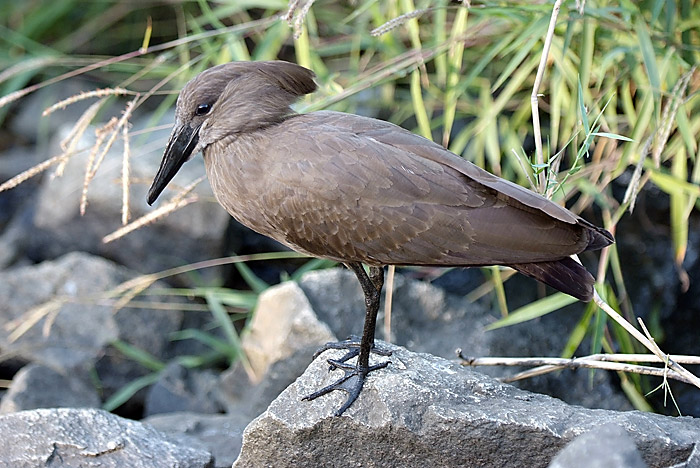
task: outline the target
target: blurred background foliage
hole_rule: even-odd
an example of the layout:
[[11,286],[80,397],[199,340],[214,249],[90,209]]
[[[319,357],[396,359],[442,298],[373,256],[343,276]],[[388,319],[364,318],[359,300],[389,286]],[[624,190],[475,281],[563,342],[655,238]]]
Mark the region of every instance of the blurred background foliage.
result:
[[[634,205],[637,192],[651,183],[669,196],[668,218],[679,282],[687,289],[689,279],[683,268],[688,244],[689,219],[699,205],[700,171],[697,156],[700,131],[700,73],[694,68],[700,57],[700,7],[695,0],[599,1],[565,1],[561,8],[539,98],[545,164],[535,164],[531,104],[532,90],[553,5],[551,1],[363,0],[348,1],[222,0],[152,0],[130,1],[30,0],[0,3],[0,120],[6,122],[30,92],[79,75],[93,83],[95,88],[120,86],[147,97],[138,102],[159,116],[171,110],[181,85],[205,68],[233,60],[291,60],[314,70],[321,89],[298,105],[300,111],[332,109],[378,117],[395,122],[433,140],[498,175],[527,186],[543,171],[547,178],[547,194],[615,233],[618,222]],[[635,351],[630,341],[617,333],[614,346],[603,315],[588,307],[563,354],[572,357],[586,335],[591,337],[593,353],[601,349]],[[601,256],[597,272],[602,294],[629,318],[634,316],[616,246]],[[508,311],[501,280],[507,275],[493,269],[492,298],[504,315],[527,318],[568,305],[567,298],[544,299],[533,310]],[[251,273],[248,280],[258,292],[263,287]]]

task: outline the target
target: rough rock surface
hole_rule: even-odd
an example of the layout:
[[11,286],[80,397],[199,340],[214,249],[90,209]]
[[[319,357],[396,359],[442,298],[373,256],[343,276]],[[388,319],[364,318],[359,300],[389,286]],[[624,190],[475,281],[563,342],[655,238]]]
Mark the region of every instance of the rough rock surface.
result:
[[557,455],[548,468],[587,468],[591,467],[602,468],[647,468],[633,440],[622,427],[612,424],[607,424],[595,428],[577,437],[571,442]]
[[452,362],[429,355],[412,353],[401,348],[379,343],[393,351],[389,367],[370,375],[358,400],[341,418],[331,416],[345,398],[344,394],[335,392],[310,402],[301,402],[300,398],[338,378],[339,370],[329,374],[325,359],[340,356],[342,352],[328,351],[316,360],[300,378],[277,398],[266,411],[245,429],[241,454],[234,467],[257,467],[336,466],[340,459],[345,466],[381,467],[547,466],[565,444],[578,435],[610,422],[626,429],[648,466],[669,466],[686,463],[700,441],[700,420],[689,418],[670,418],[646,413],[591,410],[569,405],[547,396],[529,393],[504,384]]
[[95,388],[88,383],[87,375],[81,376],[74,372],[61,373],[42,365],[31,364],[22,368],[13,378],[9,389],[0,402],[0,413],[8,413],[30,409],[60,407],[99,407],[101,402],[98,394]]
[[0,416],[0,432],[2,436],[0,447],[0,465],[16,468],[47,466],[118,468],[124,467],[137,468],[206,468],[213,467],[211,453],[183,445],[172,440],[148,425],[125,419],[101,410],[89,409],[39,409],[30,411],[18,412]]

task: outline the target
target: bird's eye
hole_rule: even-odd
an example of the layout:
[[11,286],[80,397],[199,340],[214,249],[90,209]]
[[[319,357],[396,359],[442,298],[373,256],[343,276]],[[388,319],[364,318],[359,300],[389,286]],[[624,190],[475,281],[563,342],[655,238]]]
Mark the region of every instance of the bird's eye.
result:
[[210,110],[212,105],[208,104],[201,104],[196,108],[195,115],[200,116],[207,114]]

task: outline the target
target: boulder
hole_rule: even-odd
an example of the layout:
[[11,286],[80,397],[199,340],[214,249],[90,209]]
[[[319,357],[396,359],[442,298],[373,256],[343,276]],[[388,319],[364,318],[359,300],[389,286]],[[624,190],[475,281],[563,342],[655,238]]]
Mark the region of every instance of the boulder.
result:
[[119,417],[101,410],[62,408],[58,409],[40,409],[0,415],[0,430],[3,442],[0,446],[0,465],[18,468],[44,466],[119,468],[123,467],[138,468],[213,468],[212,455],[206,451],[189,447],[169,438],[149,425]]
[[45,366],[37,364],[31,364],[22,368],[14,377],[9,389],[0,402],[0,413],[6,413],[39,408],[64,407],[99,407],[101,403],[97,390],[89,382],[86,375],[79,375],[75,372],[59,372]]
[[256,467],[339,466],[388,467],[476,467],[513,466],[546,467],[565,445],[579,435],[610,423],[624,428],[649,466],[685,466],[700,441],[700,420],[692,418],[672,418],[634,411],[626,412],[587,409],[569,405],[548,396],[530,393],[505,384],[453,362],[431,355],[414,353],[380,341],[379,345],[394,352],[390,358],[378,356],[370,361],[390,359],[389,367],[370,374],[358,400],[340,417],[332,416],[346,398],[344,392],[333,392],[310,402],[300,401],[302,397],[336,380],[342,373],[337,370],[329,373],[326,359],[341,357],[342,351],[326,351],[255,420],[245,429],[241,454],[233,467]]

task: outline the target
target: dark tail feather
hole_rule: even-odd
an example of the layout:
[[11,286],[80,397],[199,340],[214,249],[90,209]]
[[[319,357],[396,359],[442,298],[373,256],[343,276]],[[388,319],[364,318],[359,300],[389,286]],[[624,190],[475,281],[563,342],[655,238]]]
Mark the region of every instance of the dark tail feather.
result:
[[525,275],[538,280],[560,291],[570,295],[580,300],[587,302],[591,301],[593,297],[594,278],[586,269],[570,257],[568,257],[557,261],[516,264],[510,266]]
[[589,240],[585,250],[599,250],[615,242],[614,238],[610,232],[604,229],[584,221],[582,225],[588,228],[588,234]]

